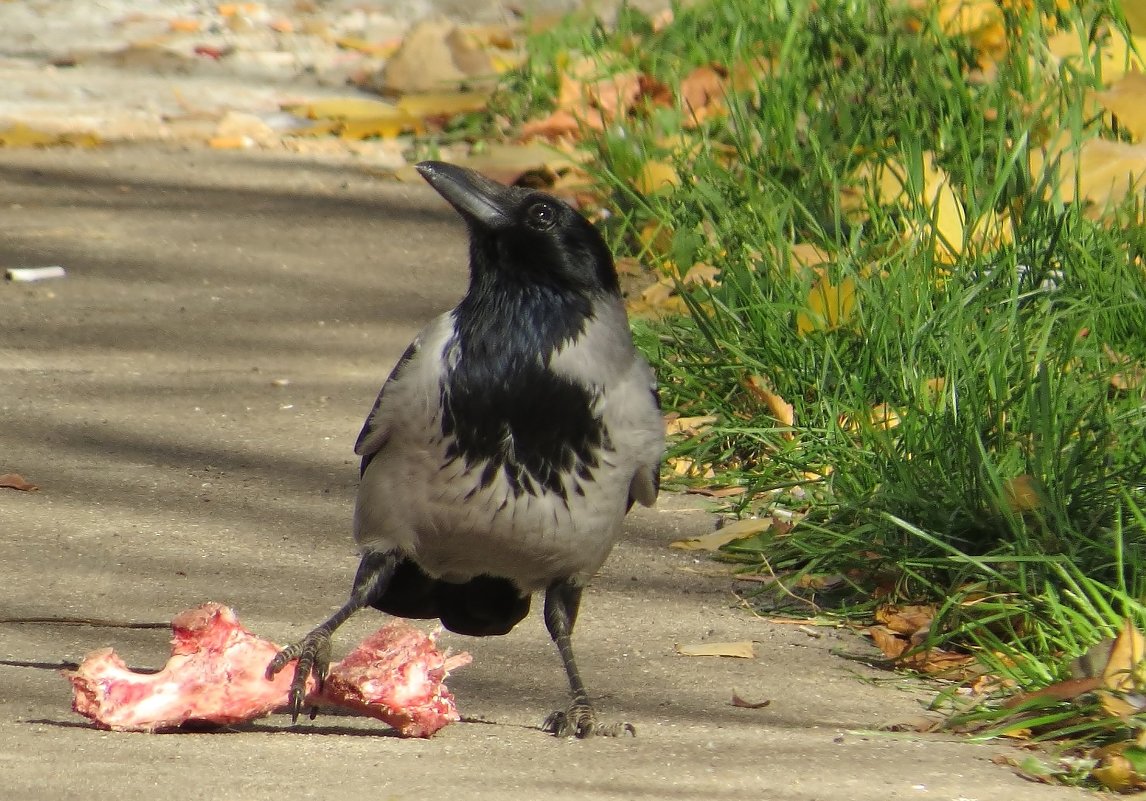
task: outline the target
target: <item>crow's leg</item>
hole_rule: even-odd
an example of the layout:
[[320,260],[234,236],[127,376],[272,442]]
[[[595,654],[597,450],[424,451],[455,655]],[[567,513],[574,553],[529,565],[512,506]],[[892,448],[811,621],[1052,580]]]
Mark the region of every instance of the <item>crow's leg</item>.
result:
[[570,685],[572,702],[568,710],[555,712],[546,719],[542,727],[546,731],[561,737],[617,736],[625,733],[636,735],[635,727],[628,723],[603,724],[598,722],[576,665],[571,644],[571,635],[575,622],[583,589],[568,579],[552,583],[547,589],[545,597],[544,617],[547,628],[560,654]]
[[[312,672],[320,690],[329,670],[331,634],[358,610],[368,606],[385,592],[398,564],[398,555],[392,552],[385,553],[367,552],[362,556],[348,601],[328,619],[306,635],[303,639],[288,646],[279,652],[267,667],[266,676],[271,679],[292,660],[297,659],[288,702],[293,722],[297,722],[306,696],[306,683]],[[317,710],[313,707],[309,716],[314,717]]]

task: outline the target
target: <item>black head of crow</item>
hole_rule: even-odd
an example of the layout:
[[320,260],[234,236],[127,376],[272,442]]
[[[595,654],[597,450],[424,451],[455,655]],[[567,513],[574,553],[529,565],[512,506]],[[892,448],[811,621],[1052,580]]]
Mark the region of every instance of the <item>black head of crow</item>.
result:
[[561,735],[617,734],[633,727],[597,723],[575,664],[570,639],[584,585],[599,568],[620,536],[622,520],[634,501],[650,506],[656,499],[664,435],[652,371],[633,346],[610,252],[595,228],[570,206],[543,192],[502,186],[472,171],[440,162],[422,162],[418,171],[466,220],[470,239],[470,285],[459,305],[425,327],[399,360],[379,395],[357,441],[362,473],[355,509],[355,537],[363,553],[349,600],[333,617],[278,655],[267,671],[272,675],[298,656],[291,703],[297,717],[307,675],[325,673],[331,633],[351,614],[367,605],[401,617],[437,618],[452,631],[479,636],[506,633],[527,614],[533,592],[545,592],[544,617],[569,678],[573,705],[548,717],[544,728]]

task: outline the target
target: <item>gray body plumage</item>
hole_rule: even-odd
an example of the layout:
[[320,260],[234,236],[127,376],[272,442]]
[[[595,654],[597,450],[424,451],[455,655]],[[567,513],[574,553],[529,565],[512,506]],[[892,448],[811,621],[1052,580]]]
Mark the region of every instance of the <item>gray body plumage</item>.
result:
[[[535,354],[551,370],[588,390],[593,416],[603,426],[605,446],[597,448],[597,463],[584,478],[571,471],[561,477],[566,491],[560,494],[541,487],[517,494],[502,469],[483,487],[484,460],[470,464],[448,456],[452,439],[442,431],[440,398],[450,370],[456,367],[454,311],[438,317],[419,334],[413,354],[386,386],[357,452],[370,459],[362,477],[355,510],[355,539],[361,548],[376,551],[399,550],[431,577],[460,582],[484,573],[509,579],[525,594],[543,588],[559,576],[585,580],[599,569],[620,535],[622,521],[633,500],[650,506],[656,499],[656,476],[663,447],[663,422],[653,394],[654,374],[633,346],[620,298],[602,295],[595,300],[583,333],[549,353]],[[504,443],[512,460],[513,441]]]

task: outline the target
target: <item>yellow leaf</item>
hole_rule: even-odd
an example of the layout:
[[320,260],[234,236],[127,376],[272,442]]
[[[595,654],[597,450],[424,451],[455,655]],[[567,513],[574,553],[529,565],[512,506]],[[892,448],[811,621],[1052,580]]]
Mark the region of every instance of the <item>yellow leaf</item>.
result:
[[870,414],[870,419],[872,426],[878,429],[889,430],[900,426],[901,419],[897,411],[886,403],[880,403],[872,407]]
[[815,330],[829,330],[839,327],[850,319],[855,306],[855,280],[850,277],[843,278],[838,286],[831,283],[827,276],[822,276],[811,288],[808,298],[808,310],[798,312],[796,323],[799,334],[806,334]]
[[45,131],[33,128],[22,123],[17,123],[6,128],[0,130],[0,147],[27,148],[61,146],[69,146],[89,148],[98,146],[102,142],[96,134],[83,132],[63,133]]
[[651,160],[645,162],[634,182],[634,186],[642,195],[649,195],[670,190],[680,184],[680,178],[673,166],[663,161]]
[[303,103],[283,105],[283,109],[291,113],[311,119],[318,119],[345,121],[364,119],[379,119],[403,113],[394,105],[378,100],[366,98],[348,97],[350,98],[332,98]]
[[1121,9],[1131,33],[1136,36],[1141,36],[1146,35],[1146,4],[1140,0],[1124,0],[1121,4]]
[[1102,673],[1104,687],[1107,691],[1100,694],[1100,704],[1109,716],[1127,717],[1142,711],[1142,706],[1131,703],[1126,697],[1127,694],[1141,694],[1143,687],[1143,673],[1146,668],[1146,639],[1136,628],[1131,620],[1127,619],[1121,632],[1115,640],[1110,652],[1110,657]]
[[700,284],[708,286],[715,286],[718,282],[718,278],[720,274],[720,269],[703,262],[698,262],[691,267],[681,278],[681,282],[686,285],[693,284]]
[[1146,75],[1140,72],[1130,72],[1118,80],[1106,91],[1097,93],[1096,97],[1103,107],[1115,117],[1120,127],[1128,131],[1135,140],[1140,141],[1146,136]]
[[354,119],[341,122],[337,132],[342,139],[393,138],[405,132],[412,132],[420,134],[425,132],[424,122],[420,119],[403,113],[399,113],[390,116],[375,118]]
[[334,44],[343,49],[357,51],[376,58],[386,58],[394,54],[398,49],[402,40],[396,37],[383,41],[375,41],[353,36],[343,36],[334,39]]
[[767,530],[772,526],[773,522],[772,518],[752,518],[735,521],[712,533],[698,537],[672,542],[670,547],[680,550],[716,550],[729,543],[746,538]]
[[637,234],[644,251],[654,255],[664,256],[669,253],[672,245],[672,231],[659,220],[654,220],[645,224]]
[[418,118],[452,116],[484,110],[488,102],[490,92],[437,92],[406,95],[397,101],[396,108],[411,116]]
[[672,418],[666,422],[666,435],[671,436],[680,435],[695,436],[706,431],[718,418],[714,415],[700,415],[702,416],[678,417]]
[[1091,45],[1089,31],[1080,36],[1078,31],[1069,29],[1060,32],[1049,38],[1047,44],[1050,53],[1061,61],[1074,61],[1081,62],[1084,44],[1089,52],[1091,47],[1096,48],[1099,58],[1102,78],[1104,82],[1109,83],[1117,80],[1130,71],[1146,71],[1146,64],[1138,54],[1146,52],[1146,37],[1139,35],[1132,35],[1131,40],[1137,52],[1131,49],[1131,43],[1116,30],[1108,30],[1104,37],[1100,37],[1097,44]]
[[692,645],[676,645],[675,650],[677,654],[684,656],[709,656],[743,658],[755,658],[754,643],[750,639],[746,641],[701,643]]
[[1047,181],[1048,195],[1056,193],[1063,202],[1089,201],[1100,211],[1121,201],[1132,192],[1141,191],[1146,175],[1146,144],[1131,144],[1100,139],[1091,139],[1084,143],[1076,153],[1073,149],[1058,153],[1052,149],[1047,155],[1034,154],[1031,168],[1039,173],[1058,162],[1058,172]]
[[791,246],[791,251],[792,261],[799,266],[806,268],[811,268],[830,262],[830,255],[828,252],[816,245],[808,243],[796,243]]
[[1120,754],[1109,754],[1104,758],[1099,766],[1093,768],[1091,772],[1095,779],[1107,789],[1115,792],[1124,793],[1134,789],[1138,786],[1140,778],[1134,770],[1129,760]]
[[715,473],[711,464],[706,463],[697,465],[694,460],[684,457],[674,457],[667,460],[667,463],[674,475],[681,477],[702,478],[715,478]]
[[943,0],[938,5],[938,13],[939,21],[945,33],[949,35],[967,35],[974,34],[1002,26],[1004,20],[1001,8],[994,0]]

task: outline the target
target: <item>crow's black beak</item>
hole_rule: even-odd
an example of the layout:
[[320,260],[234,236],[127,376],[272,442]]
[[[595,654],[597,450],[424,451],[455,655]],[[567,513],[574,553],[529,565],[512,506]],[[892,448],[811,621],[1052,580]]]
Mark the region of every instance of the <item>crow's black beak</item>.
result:
[[417,164],[416,168],[429,184],[438,192],[466,219],[487,228],[495,229],[512,225],[510,213],[511,194],[508,188],[469,169],[438,161],[424,161]]

